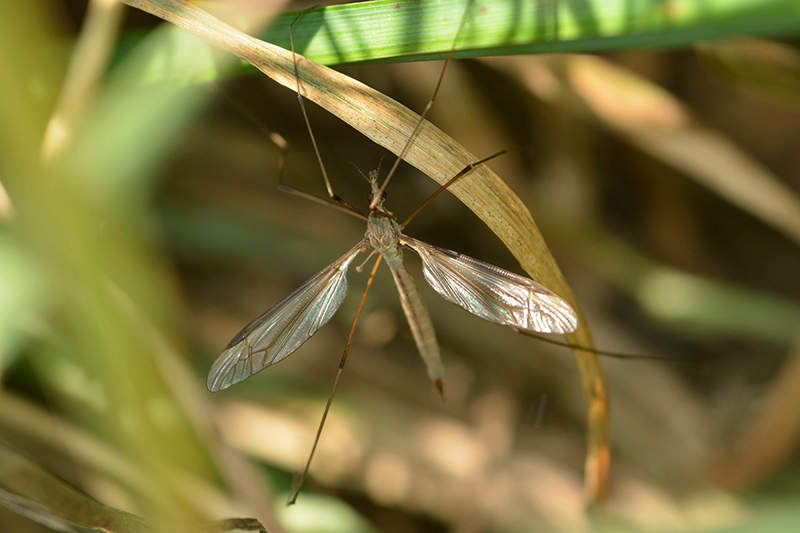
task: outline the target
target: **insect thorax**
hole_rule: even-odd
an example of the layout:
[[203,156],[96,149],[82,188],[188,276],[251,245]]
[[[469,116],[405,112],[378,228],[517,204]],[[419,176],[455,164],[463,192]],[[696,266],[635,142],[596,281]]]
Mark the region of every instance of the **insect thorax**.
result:
[[392,258],[399,257],[399,249],[400,227],[394,219],[375,212],[371,212],[368,219],[365,235],[372,247],[390,262]]

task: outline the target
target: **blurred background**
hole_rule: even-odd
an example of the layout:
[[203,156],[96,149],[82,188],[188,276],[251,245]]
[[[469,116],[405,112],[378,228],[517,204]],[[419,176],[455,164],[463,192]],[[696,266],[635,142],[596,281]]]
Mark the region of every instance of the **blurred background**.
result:
[[[452,62],[429,118],[479,157],[507,148],[491,166],[528,206],[572,288],[601,350],[661,356],[667,361],[603,358],[610,403],[611,480],[606,501],[584,513],[585,400],[572,353],[475,318],[438,297],[424,282],[417,257],[407,261],[434,320],[447,371],[445,403],[427,379],[386,268],[376,276],[305,490],[291,509],[284,506],[295,475],[305,462],[367,274],[350,271],[350,295],[329,324],[286,361],[220,394],[206,392],[205,377],[212,361],[242,327],[351,247],[364,233],[364,222],[276,190],[283,156],[286,183],[323,197],[325,189],[294,94],[251,69],[235,66],[210,80],[131,86],[165,42],[177,50],[176,32],[159,43],[144,42],[165,30],[158,19],[131,9],[65,1],[2,9],[4,34],[20,53],[5,51],[0,212],[0,479],[3,531],[47,531],[40,518],[122,532],[146,527],[137,516],[166,530],[200,531],[207,520],[254,516],[271,531],[637,531],[790,531],[799,528],[800,283],[800,55],[797,38],[734,38],[677,49],[473,59]],[[365,209],[369,189],[358,173],[392,164],[391,155],[310,102],[309,117],[337,194]],[[445,193],[406,228],[414,237],[521,273],[512,256],[477,217]],[[441,69],[441,61],[337,67],[417,111],[425,107]],[[63,85],[80,54],[103,48],[103,27],[111,66],[98,87],[73,89],[84,107],[70,107]],[[388,193],[387,206],[403,218],[436,189],[434,182],[403,164]],[[82,28],[96,22],[100,30],[87,50],[75,45]]]

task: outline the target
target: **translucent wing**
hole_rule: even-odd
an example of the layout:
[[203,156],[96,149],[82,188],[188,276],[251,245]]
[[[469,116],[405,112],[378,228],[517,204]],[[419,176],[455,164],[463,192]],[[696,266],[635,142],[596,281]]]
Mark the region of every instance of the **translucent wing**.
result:
[[289,295],[246,326],[233,339],[212,365],[207,380],[207,388],[214,393],[239,382],[286,357],[295,351],[321,327],[327,323],[340,306],[346,294],[347,288],[346,274],[352,260],[368,245],[362,241],[330,265],[318,273]]
[[403,235],[400,242],[417,252],[422,259],[425,279],[443,298],[484,319],[501,324],[540,333],[570,333],[577,329],[577,316],[569,304],[549,289],[530,279],[459,253],[431,245]]

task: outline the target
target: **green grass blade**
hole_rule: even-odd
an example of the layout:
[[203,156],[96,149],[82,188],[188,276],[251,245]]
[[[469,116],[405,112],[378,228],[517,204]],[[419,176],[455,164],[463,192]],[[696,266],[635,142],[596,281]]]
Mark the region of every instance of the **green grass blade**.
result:
[[[461,18],[469,6],[470,12],[466,27],[458,41],[456,57],[473,57],[554,52],[583,52],[650,47],[685,46],[698,42],[737,35],[784,35],[800,31],[800,2],[792,0],[587,0],[579,2],[562,0],[478,1],[466,0],[412,1],[379,0],[367,2],[332,6],[307,12],[296,25],[294,33],[297,51],[319,64],[336,64],[371,61],[411,61],[443,58],[450,49]],[[266,41],[289,49],[289,26],[298,14],[294,12],[280,15],[259,37]]]

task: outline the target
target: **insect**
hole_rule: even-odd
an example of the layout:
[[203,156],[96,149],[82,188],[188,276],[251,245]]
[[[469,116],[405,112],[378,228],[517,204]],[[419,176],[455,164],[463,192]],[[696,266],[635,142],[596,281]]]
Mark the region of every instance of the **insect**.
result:
[[[207,384],[212,392],[222,390],[283,359],[295,351],[321,327],[327,323],[340,306],[347,292],[347,272],[354,259],[361,253],[371,249],[385,260],[391,271],[416,344],[427,366],[429,375],[441,392],[443,382],[443,370],[432,324],[418,291],[404,264],[402,249],[414,250],[422,259],[425,281],[445,299],[486,320],[532,332],[567,334],[577,329],[577,316],[567,302],[547,288],[533,280],[457,252],[425,243],[401,233],[406,223],[400,224],[380,199],[367,217],[367,228],[363,239],[347,252],[249,324],[236,335],[212,366]],[[370,173],[372,196],[378,193],[377,173]]]
[[[527,332],[567,334],[575,331],[578,325],[577,315],[567,302],[546,287],[531,279],[457,252],[426,243],[402,233],[407,224],[440,193],[475,167],[503,153],[499,152],[467,166],[443,185],[401,223],[385,205],[385,189],[423,122],[425,115],[435,100],[448,64],[455,49],[455,42],[445,62],[433,94],[415,129],[384,179],[380,180],[378,171],[370,172],[368,179],[371,189],[368,214],[363,213],[334,193],[313,134],[303,100],[292,29],[303,13],[300,13],[289,28],[299,103],[332,205],[366,221],[365,236],[349,250],[290,294],[247,325],[235,336],[212,365],[207,380],[208,389],[213,392],[222,390],[288,357],[330,320],[342,303],[347,292],[347,272],[358,255],[370,251],[365,263],[374,254],[379,255],[373,267],[349,334],[332,388],[305,468],[290,503],[294,503],[306,476],[347,357],[355,328],[379,264],[384,260],[392,273],[409,326],[430,378],[441,394],[444,386],[444,370],[432,321],[418,290],[404,263],[404,249],[412,250],[421,257],[425,281],[443,298],[486,320]],[[283,190],[321,201],[326,201],[284,185]]]

